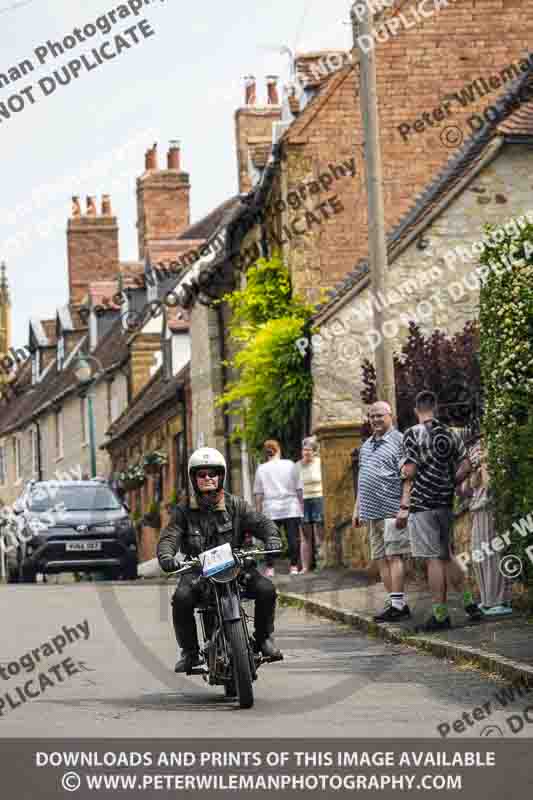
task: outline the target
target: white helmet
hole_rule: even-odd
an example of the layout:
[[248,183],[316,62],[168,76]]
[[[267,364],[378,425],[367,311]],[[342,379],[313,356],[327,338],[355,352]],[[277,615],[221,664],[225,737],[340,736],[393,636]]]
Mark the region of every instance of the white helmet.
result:
[[215,468],[221,472],[221,480],[219,484],[219,488],[223,487],[225,480],[227,468],[224,456],[216,449],[207,447],[203,447],[196,450],[191,456],[189,460],[188,469],[189,479],[195,492],[197,492],[197,486],[194,475],[197,470],[204,468]]

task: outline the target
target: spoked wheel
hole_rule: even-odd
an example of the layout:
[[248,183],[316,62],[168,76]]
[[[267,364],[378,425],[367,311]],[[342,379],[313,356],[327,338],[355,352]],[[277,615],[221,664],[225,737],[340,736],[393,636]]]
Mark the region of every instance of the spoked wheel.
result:
[[226,624],[227,636],[231,651],[235,685],[240,707],[244,709],[252,708],[254,701],[252,682],[252,675],[250,665],[249,653],[242,620],[237,620]]

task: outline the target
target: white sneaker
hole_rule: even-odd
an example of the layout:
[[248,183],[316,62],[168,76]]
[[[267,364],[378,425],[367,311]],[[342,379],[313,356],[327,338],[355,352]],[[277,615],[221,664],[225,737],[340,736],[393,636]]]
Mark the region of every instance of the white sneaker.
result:
[[513,609],[507,606],[499,605],[501,606],[485,607],[482,609],[484,616],[491,617],[508,615],[513,613]]
[[298,575],[299,573],[298,567],[296,566],[291,566],[290,569],[289,574],[292,575]]

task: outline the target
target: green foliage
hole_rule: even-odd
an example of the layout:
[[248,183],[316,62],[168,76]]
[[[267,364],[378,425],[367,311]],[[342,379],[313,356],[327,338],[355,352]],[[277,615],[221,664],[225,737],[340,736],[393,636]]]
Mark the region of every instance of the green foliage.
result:
[[223,301],[227,302],[232,313],[231,335],[237,341],[245,342],[252,338],[260,327],[271,320],[287,317],[306,319],[311,315],[313,307],[305,304],[298,297],[293,298],[289,273],[279,255],[275,255],[269,260],[261,258],[246,272],[246,287],[223,296]]
[[234,433],[234,439],[244,437],[252,449],[259,450],[266,438],[275,438],[279,440],[286,456],[294,455],[299,446],[308,404],[312,393],[312,378],[306,362],[296,345],[297,340],[307,335],[308,323],[314,308],[293,296],[289,274],[278,255],[269,260],[261,259],[247,271],[247,286],[225,297],[232,311],[231,336],[243,345],[231,363],[240,378],[231,384],[219,400],[219,404],[226,408],[226,413],[240,415],[244,422]]
[[[481,366],[485,397],[484,432],[486,437],[491,481],[494,488],[498,529],[502,531],[533,512],[533,224],[527,224],[524,228],[505,233],[500,242],[486,244],[480,260],[485,269],[482,283],[480,310],[481,338]],[[511,537],[512,551],[521,558],[524,569],[523,576],[529,587],[530,603],[533,608],[533,567],[525,551],[533,542],[533,535],[522,536],[514,530]]]

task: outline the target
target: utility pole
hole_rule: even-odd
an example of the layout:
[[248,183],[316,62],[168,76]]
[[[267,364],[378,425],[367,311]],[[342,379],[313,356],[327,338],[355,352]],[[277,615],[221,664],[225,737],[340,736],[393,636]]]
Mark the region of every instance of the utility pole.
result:
[[360,76],[360,102],[364,133],[365,168],[368,203],[369,259],[372,291],[374,295],[374,327],[380,338],[375,350],[376,385],[378,400],[387,400],[396,416],[396,403],[393,356],[389,340],[384,336],[383,324],[386,320],[384,310],[378,308],[386,294],[385,276],[388,268],[383,193],[382,174],[376,82],[376,68],[374,47],[372,14],[364,0],[358,4],[359,19],[355,11],[356,2],[352,7],[351,12],[354,48],[359,50]]

